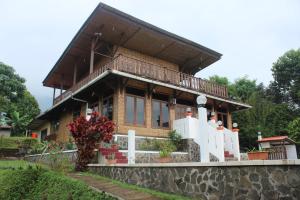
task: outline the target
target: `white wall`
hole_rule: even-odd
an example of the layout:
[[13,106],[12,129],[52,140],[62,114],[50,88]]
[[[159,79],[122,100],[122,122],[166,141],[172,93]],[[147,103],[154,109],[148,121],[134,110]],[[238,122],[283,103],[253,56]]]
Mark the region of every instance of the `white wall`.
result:
[[297,159],[297,155],[296,146],[294,145],[285,145],[285,146],[287,153],[287,159]]

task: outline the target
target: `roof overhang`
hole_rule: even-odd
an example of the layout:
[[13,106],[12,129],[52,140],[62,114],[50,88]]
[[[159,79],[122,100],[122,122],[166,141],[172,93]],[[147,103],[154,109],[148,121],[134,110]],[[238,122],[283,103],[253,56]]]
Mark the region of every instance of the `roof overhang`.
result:
[[90,53],[92,39],[95,37],[95,33],[101,33],[100,39],[102,42],[127,48],[177,64],[185,72],[193,74],[215,62],[221,58],[221,54],[208,48],[184,38],[164,30],[134,17],[104,4],[100,3],[95,9],[79,30],[43,82],[44,86],[59,88],[62,77],[64,80],[64,88],[68,88],[72,83],[72,77],[75,63],[82,68],[88,69]]

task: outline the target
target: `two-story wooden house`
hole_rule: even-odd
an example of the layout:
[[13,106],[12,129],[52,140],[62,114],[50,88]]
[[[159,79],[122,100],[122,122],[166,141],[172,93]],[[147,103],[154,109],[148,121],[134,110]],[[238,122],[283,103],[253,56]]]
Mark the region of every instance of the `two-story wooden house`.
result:
[[35,119],[31,124],[31,129],[37,131],[43,137],[48,134],[58,134],[58,141],[68,141],[69,133],[66,126],[77,116],[86,114],[87,107],[99,112],[117,122],[117,134],[126,134],[129,129],[135,129],[137,135],[145,136],[166,137],[168,132],[172,129],[172,120],[183,118],[187,107],[191,107],[196,116],[196,97],[201,94],[205,94],[208,100],[207,105],[208,111],[216,113],[217,120],[223,121],[225,127],[231,128],[231,113],[237,110],[248,108],[248,105],[230,100],[228,96],[227,88],[194,76],[199,71],[217,61],[221,58],[221,54],[206,47],[171,33],[138,19],[104,4],[100,3],[77,33],[43,82],[44,86],[53,87],[53,106]]

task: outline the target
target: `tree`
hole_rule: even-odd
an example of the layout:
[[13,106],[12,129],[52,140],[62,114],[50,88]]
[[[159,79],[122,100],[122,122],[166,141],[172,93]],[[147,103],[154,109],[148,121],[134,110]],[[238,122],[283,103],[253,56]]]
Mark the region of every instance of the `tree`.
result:
[[40,113],[40,110],[37,102],[35,99],[25,87],[25,79],[19,76],[12,67],[0,62],[0,112],[6,112],[10,118],[14,119],[15,123],[13,131],[13,135],[20,135],[24,134],[27,126],[30,122],[35,117]]
[[80,116],[68,125],[68,130],[69,129],[75,141],[78,150],[76,164],[75,169],[78,171],[84,171],[87,169],[87,165],[91,160],[94,156],[94,151],[97,143],[102,141],[106,142],[110,142],[112,139],[113,133],[115,129],[115,124],[106,117],[102,116],[100,117],[97,112],[93,112],[90,119],[88,121],[84,116]]
[[12,134],[14,135],[18,135],[26,130],[26,126],[31,122],[26,119],[26,115],[25,115],[21,117],[20,116],[19,112],[15,111],[13,111],[11,115],[12,129]]
[[299,117],[295,119],[288,124],[288,132],[290,137],[298,143],[300,143],[300,117]]
[[273,93],[274,99],[278,104],[283,102],[288,103],[292,105],[300,106],[300,49],[295,50],[293,49],[284,54],[283,56],[279,57],[277,61],[273,64],[272,69],[274,81],[270,84],[270,88]]
[[12,102],[14,102],[20,97],[21,97],[26,89],[25,84],[24,86],[25,80],[25,79],[16,74],[14,69],[11,67],[1,62],[0,63],[0,96],[5,97]]

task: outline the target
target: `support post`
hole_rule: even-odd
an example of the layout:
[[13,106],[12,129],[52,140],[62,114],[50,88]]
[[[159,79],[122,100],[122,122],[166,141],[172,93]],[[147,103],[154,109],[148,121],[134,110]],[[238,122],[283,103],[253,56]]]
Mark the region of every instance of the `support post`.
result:
[[56,92],[56,88],[54,86],[53,91],[53,106],[54,104]]
[[75,85],[77,81],[77,63],[75,63],[74,67],[73,80],[73,85]]
[[234,141],[235,139],[234,143],[234,147],[236,156],[239,162],[241,159],[240,151],[239,140],[239,129],[237,128],[235,128],[232,130],[234,135]]
[[135,130],[128,130],[128,164],[135,164]]
[[95,39],[92,40],[91,49],[90,64],[90,73],[89,71],[90,74],[93,73],[94,61],[94,53],[95,43]]

